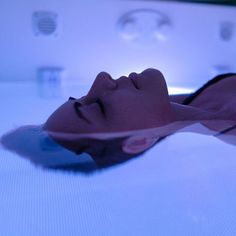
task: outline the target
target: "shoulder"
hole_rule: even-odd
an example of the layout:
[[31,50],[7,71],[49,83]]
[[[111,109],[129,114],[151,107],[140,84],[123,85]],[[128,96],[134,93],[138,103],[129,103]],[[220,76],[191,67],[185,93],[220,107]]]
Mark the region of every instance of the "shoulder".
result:
[[[225,85],[226,83],[226,79],[227,81],[228,86],[226,89],[229,87],[230,88],[232,89],[232,86],[229,85],[234,81],[236,84],[236,73],[228,73],[226,74],[222,74],[217,76],[210,80],[205,84],[193,93],[187,97],[186,97],[182,103],[184,105],[188,105],[194,101],[192,100],[194,100],[201,95],[206,92],[206,90],[210,88],[213,89],[219,88],[222,84],[223,81]],[[227,79],[231,79],[232,80],[230,81]],[[235,79],[235,81],[233,80],[232,79]],[[217,88],[216,86],[217,84]]]

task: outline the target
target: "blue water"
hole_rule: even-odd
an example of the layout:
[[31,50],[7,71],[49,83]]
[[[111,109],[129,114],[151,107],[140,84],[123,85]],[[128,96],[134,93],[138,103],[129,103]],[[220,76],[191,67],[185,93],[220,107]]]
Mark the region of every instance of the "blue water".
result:
[[[236,235],[236,200],[235,196],[236,188],[236,147],[226,144],[215,138],[199,134],[187,133],[179,133],[168,138],[142,156],[124,164],[88,175],[80,173],[50,170],[36,166],[28,160],[6,150],[0,148],[0,236],[26,236],[79,235],[84,236],[125,235],[152,236],[194,235],[198,236],[223,235],[232,236]],[[39,89],[38,85],[33,83],[23,84],[14,84],[6,83],[0,85],[0,104],[1,108],[0,129],[0,135],[23,124],[42,124],[51,112],[66,99],[68,95],[77,96],[82,95],[86,88],[73,86],[67,89],[57,89],[53,95],[43,88]]]

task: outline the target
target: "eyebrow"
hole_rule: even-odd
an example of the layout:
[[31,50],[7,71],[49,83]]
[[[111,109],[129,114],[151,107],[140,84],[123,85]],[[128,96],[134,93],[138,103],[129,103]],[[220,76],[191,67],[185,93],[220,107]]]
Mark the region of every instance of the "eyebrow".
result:
[[80,118],[84,120],[88,123],[91,123],[84,115],[79,108],[81,105],[79,102],[75,102],[73,105],[74,108],[77,114]]

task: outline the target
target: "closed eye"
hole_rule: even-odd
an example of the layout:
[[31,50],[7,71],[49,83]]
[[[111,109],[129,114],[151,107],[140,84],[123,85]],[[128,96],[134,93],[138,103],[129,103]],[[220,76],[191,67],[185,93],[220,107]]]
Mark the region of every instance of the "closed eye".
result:
[[104,104],[100,98],[96,98],[98,99],[95,101],[99,106],[101,111],[104,116],[106,115],[105,107]]
[[87,119],[88,118],[84,116],[84,115],[79,108],[81,107],[81,103],[77,102],[75,102],[74,105],[73,103],[74,109],[76,113],[80,118],[84,120],[88,123],[92,123]]

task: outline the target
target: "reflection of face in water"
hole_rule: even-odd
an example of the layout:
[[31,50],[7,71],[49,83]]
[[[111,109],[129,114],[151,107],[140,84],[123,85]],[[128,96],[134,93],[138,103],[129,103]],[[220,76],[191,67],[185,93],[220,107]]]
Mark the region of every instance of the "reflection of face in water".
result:
[[116,80],[113,80],[110,75],[104,72],[99,73],[94,82],[90,90],[86,96],[77,100],[70,100],[57,109],[49,118],[45,124],[44,129],[51,131],[71,133],[88,133],[105,132],[124,131],[148,128],[160,126],[166,124],[172,120],[171,109],[166,84],[163,76],[158,70],[152,69],[148,69],[139,74],[132,73],[127,77],[123,76]]

